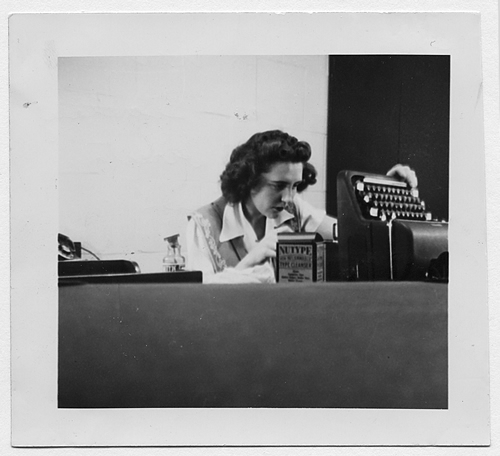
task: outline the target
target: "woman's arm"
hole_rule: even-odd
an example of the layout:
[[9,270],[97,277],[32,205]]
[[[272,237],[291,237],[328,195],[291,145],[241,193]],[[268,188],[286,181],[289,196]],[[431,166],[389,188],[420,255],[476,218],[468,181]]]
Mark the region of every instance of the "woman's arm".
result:
[[336,236],[336,231],[337,219],[328,215],[325,215],[322,221],[316,231],[321,235],[324,240],[333,240]]
[[294,201],[296,210],[299,212],[299,219],[301,222],[300,227],[300,231],[307,232],[316,232],[320,234],[324,240],[331,240],[335,238],[337,219],[326,214],[324,210],[321,210],[315,207],[311,204],[303,199],[300,195],[297,195]]

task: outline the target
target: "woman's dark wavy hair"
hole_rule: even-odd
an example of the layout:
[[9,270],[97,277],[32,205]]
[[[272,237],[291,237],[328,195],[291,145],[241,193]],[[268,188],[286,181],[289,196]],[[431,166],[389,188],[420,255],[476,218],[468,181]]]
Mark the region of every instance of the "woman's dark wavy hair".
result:
[[311,156],[311,147],[307,142],[299,141],[294,137],[279,130],[273,130],[255,134],[245,143],[235,148],[230,156],[230,160],[220,177],[222,194],[231,203],[237,203],[245,200],[249,195],[251,190],[258,184],[261,174],[269,171],[270,167],[276,163],[285,162],[304,163],[302,180],[297,189],[298,193],[304,191],[308,186],[316,183],[317,172],[313,165],[307,162]]

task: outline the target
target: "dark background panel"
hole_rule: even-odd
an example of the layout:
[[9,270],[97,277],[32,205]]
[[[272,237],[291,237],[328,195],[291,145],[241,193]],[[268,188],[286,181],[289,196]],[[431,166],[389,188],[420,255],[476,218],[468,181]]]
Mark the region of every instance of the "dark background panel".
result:
[[420,194],[435,218],[448,220],[449,190],[449,140],[450,56],[375,56],[357,55],[353,56],[330,56],[327,168],[327,212],[333,215],[337,215],[337,201],[336,178],[339,171],[347,169],[384,174],[396,163],[408,164],[417,172]]

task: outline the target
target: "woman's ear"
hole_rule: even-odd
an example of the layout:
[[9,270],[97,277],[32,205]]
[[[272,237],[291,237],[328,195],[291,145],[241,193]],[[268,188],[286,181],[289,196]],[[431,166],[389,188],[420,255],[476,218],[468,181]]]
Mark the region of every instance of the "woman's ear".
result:
[[317,172],[314,166],[310,162],[305,162],[303,168],[302,181],[297,188],[297,191],[300,192],[304,191],[309,185],[313,185],[317,182],[316,175],[317,177]]

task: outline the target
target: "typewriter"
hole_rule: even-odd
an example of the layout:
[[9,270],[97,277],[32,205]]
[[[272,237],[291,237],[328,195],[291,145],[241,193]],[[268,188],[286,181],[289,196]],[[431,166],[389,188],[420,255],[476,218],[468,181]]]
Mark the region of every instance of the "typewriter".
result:
[[410,188],[406,183],[388,176],[351,171],[341,171],[337,178],[338,212],[339,272],[342,280],[429,280],[448,281],[448,223],[434,220],[423,202],[419,197],[418,190]]

